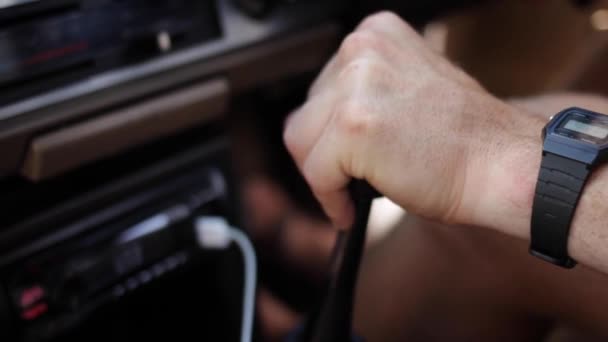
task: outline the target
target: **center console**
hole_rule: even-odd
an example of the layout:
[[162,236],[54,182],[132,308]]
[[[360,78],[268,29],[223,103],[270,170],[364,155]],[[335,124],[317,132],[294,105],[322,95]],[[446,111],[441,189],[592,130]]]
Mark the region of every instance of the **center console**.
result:
[[235,102],[255,89],[276,86],[277,82],[318,70],[336,48],[341,34],[345,4],[338,1],[274,1],[186,0],[153,2],[134,0],[17,0],[0,2],[0,211],[0,341],[23,341],[184,339],[193,336],[216,341],[238,340],[241,312],[242,265],[238,250],[223,252],[204,250],[197,245],[192,223],[200,215],[220,215],[236,226],[244,225],[231,156],[238,152],[225,130]]

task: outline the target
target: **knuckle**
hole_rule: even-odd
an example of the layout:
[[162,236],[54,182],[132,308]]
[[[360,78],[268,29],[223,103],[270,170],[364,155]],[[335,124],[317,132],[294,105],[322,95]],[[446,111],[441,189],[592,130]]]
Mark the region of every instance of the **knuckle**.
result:
[[402,24],[402,19],[398,15],[393,12],[386,10],[371,14],[363,20],[360,27],[365,29],[369,28],[386,26],[387,25]]
[[338,106],[336,116],[336,124],[338,131],[349,136],[361,137],[370,135],[376,127],[376,123],[372,114],[360,101],[352,100],[348,100]]
[[376,34],[365,31],[356,31],[349,34],[343,41],[339,50],[339,54],[342,60],[347,62],[354,60],[371,51],[378,49],[380,42],[379,43],[380,38]]
[[338,75],[338,80],[342,80],[348,82],[352,81],[354,79],[358,79],[359,75],[363,75],[367,74],[367,69],[369,68],[367,60],[359,59],[361,60],[356,60],[348,63],[341,69]]
[[384,78],[387,71],[386,67],[380,62],[370,59],[359,58],[361,59],[354,60],[348,63],[340,70],[337,76],[337,81],[349,84],[352,83],[359,84],[363,86],[374,84],[380,79]]

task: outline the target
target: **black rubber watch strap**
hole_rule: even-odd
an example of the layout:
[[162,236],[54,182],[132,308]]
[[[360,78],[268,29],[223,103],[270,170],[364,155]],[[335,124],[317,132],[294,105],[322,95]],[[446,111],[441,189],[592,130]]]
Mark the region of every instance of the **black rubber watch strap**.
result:
[[567,251],[569,230],[574,213],[583,188],[590,172],[586,164],[553,154],[544,152],[534,198],[531,223],[531,238],[530,253],[554,264],[568,268],[574,267],[576,263],[569,255]]

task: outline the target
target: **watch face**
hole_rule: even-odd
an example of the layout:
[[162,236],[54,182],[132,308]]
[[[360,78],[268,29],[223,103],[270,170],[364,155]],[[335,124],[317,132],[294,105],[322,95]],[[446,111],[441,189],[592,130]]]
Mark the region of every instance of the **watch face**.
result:
[[608,116],[606,115],[580,108],[572,107],[558,113],[544,128],[543,154],[548,153],[583,163],[590,167],[608,161]]
[[555,133],[565,137],[597,145],[603,145],[608,143],[608,116],[597,114],[586,113],[575,111],[568,114],[560,120],[559,126],[555,129]]

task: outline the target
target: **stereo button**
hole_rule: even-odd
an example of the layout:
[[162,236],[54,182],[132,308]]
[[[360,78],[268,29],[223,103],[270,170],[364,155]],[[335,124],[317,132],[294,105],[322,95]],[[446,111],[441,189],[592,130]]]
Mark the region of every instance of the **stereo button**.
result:
[[17,290],[14,294],[14,300],[22,319],[30,321],[39,317],[48,311],[48,305],[46,302],[46,290],[40,285],[31,285]]

